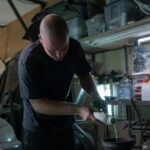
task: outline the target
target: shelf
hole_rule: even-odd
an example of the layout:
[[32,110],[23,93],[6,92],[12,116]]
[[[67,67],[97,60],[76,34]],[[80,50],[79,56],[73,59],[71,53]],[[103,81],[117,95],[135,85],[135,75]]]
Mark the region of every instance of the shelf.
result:
[[[111,101],[106,101],[107,104],[113,105],[117,105],[121,104],[126,105],[131,105],[131,101],[129,100],[109,100]],[[137,101],[136,104],[138,106],[150,106],[150,101]]]
[[84,38],[79,40],[82,46],[84,47],[85,51],[86,52],[95,53],[106,50],[117,49],[126,46],[130,46],[132,45],[134,40],[144,36],[149,36],[150,34],[150,17],[143,19],[138,21],[134,23],[129,24],[121,27],[115,28],[111,30],[105,31],[107,32],[100,33],[96,35]]

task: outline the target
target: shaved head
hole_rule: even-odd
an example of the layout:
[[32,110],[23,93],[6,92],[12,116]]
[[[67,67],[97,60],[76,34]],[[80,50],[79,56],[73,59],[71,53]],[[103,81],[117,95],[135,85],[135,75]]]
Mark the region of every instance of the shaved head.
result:
[[47,37],[47,36],[49,37],[51,36],[55,38],[61,38],[61,37],[66,35],[67,33],[68,35],[68,28],[66,23],[64,19],[59,16],[55,14],[51,14],[46,16],[42,19],[40,26],[40,34]]
[[39,40],[43,46],[44,50],[47,54],[49,56],[55,60],[58,61],[62,60],[67,53],[69,45],[69,37],[68,28],[66,23],[64,19],[59,16],[54,14],[52,14],[45,16],[42,20],[40,25],[40,29]]

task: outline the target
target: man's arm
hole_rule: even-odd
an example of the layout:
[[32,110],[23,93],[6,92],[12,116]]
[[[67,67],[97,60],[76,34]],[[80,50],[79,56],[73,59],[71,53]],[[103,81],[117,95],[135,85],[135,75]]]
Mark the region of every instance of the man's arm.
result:
[[50,115],[80,115],[80,117],[84,120],[90,120],[95,121],[95,119],[92,112],[93,112],[90,107],[86,106],[79,105],[71,103],[63,102],[53,100],[49,100],[44,98],[42,99],[35,99],[37,100],[31,99],[30,102],[36,112],[43,114]]
[[97,90],[97,88],[95,82],[92,77],[90,73],[87,74],[83,76],[78,76],[78,77],[80,81],[80,83],[82,87],[92,99],[94,104],[98,103],[99,107],[102,109],[103,109],[104,112],[107,112],[107,108],[105,107],[107,107],[105,103],[101,98]]
[[80,81],[80,83],[82,87],[92,99],[101,99],[97,90],[97,88],[95,82],[92,77],[90,73],[87,74],[83,76],[78,76],[78,77]]

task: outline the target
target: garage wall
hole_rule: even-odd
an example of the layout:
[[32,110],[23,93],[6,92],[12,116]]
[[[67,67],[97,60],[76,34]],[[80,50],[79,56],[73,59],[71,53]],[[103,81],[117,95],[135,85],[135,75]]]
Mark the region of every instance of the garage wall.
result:
[[[87,54],[86,55],[87,60],[88,60],[92,67],[93,66],[95,69],[95,71],[97,75],[100,74],[109,74],[112,70],[116,71],[120,73],[124,73],[126,72],[125,63],[125,56],[124,51],[125,50],[122,49],[118,50],[102,53],[95,54],[95,61],[94,65],[91,59],[91,55]],[[129,63],[131,62],[130,60]]]
[[113,70],[114,70],[121,73],[125,73],[125,63],[124,50],[116,50],[118,51],[113,51],[100,54],[97,55],[96,60],[99,62],[103,62],[103,70],[105,73],[109,73]]

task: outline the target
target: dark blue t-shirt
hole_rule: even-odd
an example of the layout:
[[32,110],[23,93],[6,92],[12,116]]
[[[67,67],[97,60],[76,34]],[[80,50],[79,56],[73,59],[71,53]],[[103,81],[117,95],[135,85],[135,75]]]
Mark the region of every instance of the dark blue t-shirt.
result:
[[51,132],[51,130],[62,130],[67,127],[71,126],[74,121],[74,117],[70,115],[66,116],[60,116],[46,115],[35,112],[32,106],[29,101],[29,99],[38,99],[43,98],[52,99],[58,101],[64,101],[71,102],[72,100],[70,88],[72,79],[75,74],[81,76],[86,74],[91,71],[91,68],[87,62],[85,58],[84,52],[82,48],[79,43],[75,39],[69,38],[69,48],[67,53],[63,60],[59,61],[54,60],[46,54],[42,46],[39,41],[34,42],[29,46],[23,50],[20,56],[18,64],[19,82],[21,97],[23,101],[24,116],[23,117],[23,124],[24,128],[34,131],[47,132]]

